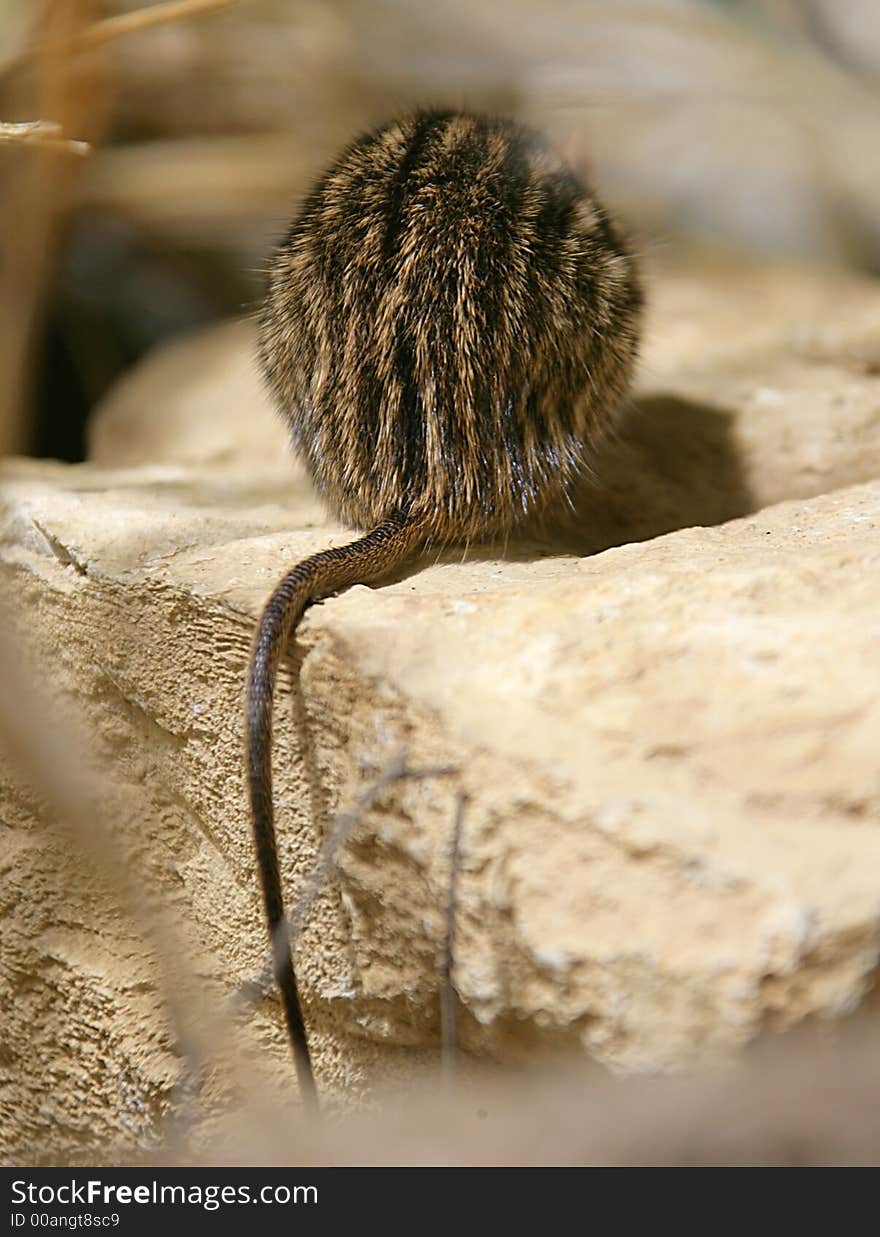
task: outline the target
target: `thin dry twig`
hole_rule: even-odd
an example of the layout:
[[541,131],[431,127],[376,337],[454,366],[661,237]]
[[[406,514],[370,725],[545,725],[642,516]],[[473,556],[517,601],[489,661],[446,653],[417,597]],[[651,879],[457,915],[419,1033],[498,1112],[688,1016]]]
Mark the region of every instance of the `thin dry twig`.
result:
[[458,1052],[456,1021],[456,997],[453,981],[458,880],[460,871],[461,839],[467,797],[464,791],[458,790],[450,849],[446,915],[446,931],[441,966],[440,998],[441,1002],[441,1052],[444,1072],[448,1082],[453,1080],[457,1072]]
[[27,122],[0,122],[0,143],[32,144],[36,143],[45,149],[56,149],[79,155],[89,154],[92,148],[89,142],[64,137],[62,125],[50,121],[39,120]]
[[[351,806],[338,814],[322,845],[316,864],[296,905],[288,917],[286,928],[291,946],[295,943],[320,891],[325,885],[335,867],[338,856],[352,831],[390,786],[404,780],[421,780],[455,775],[459,770],[453,766],[438,766],[412,769],[406,764],[406,751],[401,751],[392,758]],[[270,992],[274,983],[271,959],[257,978],[243,983],[235,994],[234,1004],[237,1009],[256,1003]]]
[[[33,111],[58,120],[3,124],[0,142],[37,151],[84,155],[91,149],[90,143],[65,137],[66,133],[81,132],[94,143],[101,137],[110,100],[103,56],[79,57],[81,51],[95,51],[117,37],[229,7],[238,0],[170,0],[109,18],[95,20],[95,0],[67,0],[46,6],[38,32],[25,52],[4,66],[6,73],[24,62],[36,62],[38,95]],[[43,302],[55,255],[60,222],[70,207],[78,172],[74,161],[36,158],[21,171],[3,208],[3,224],[13,222],[19,239],[0,281],[0,454],[23,452],[29,446],[25,394],[28,386]]]
[[90,50],[120,37],[231,7],[239,0],[166,0],[166,2],[149,5],[130,12],[116,15],[95,22],[85,30],[68,46],[68,50],[77,51]]
[[[19,137],[6,144],[3,153],[3,193],[0,197],[0,223],[5,235],[15,236],[15,245],[6,245],[0,269],[0,455],[27,451],[30,433],[27,398],[42,317],[60,237],[60,225],[70,204],[72,190],[87,161],[68,157],[71,150],[49,129],[45,136]],[[59,132],[94,141],[100,136],[107,97],[99,58],[75,63],[54,49],[75,39],[91,24],[94,0],[67,0],[42,6],[36,40],[26,54],[36,62],[32,94],[24,105],[29,113],[58,126]]]

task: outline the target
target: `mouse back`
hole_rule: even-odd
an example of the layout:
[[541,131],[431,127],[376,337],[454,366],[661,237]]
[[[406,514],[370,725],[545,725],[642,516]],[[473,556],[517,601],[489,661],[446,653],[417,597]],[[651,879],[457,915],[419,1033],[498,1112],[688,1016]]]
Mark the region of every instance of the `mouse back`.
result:
[[506,530],[566,495],[573,481],[589,467],[599,439],[612,422],[631,377],[638,342],[641,294],[633,256],[605,209],[539,135],[508,120],[451,112],[418,112],[356,139],[320,177],[274,255],[258,332],[263,371],[317,487],[330,507],[351,526],[371,528],[397,511],[411,513],[439,540],[462,540]]

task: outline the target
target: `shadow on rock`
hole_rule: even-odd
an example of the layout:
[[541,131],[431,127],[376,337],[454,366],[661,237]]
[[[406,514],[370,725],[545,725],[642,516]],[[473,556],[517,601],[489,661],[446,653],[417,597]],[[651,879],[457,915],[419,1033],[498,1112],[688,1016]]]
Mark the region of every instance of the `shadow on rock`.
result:
[[[734,436],[735,413],[727,409],[661,394],[632,401],[614,438],[601,448],[592,477],[586,478],[573,496],[573,510],[552,513],[504,542],[496,542],[470,546],[465,556],[461,547],[452,546],[430,557],[435,562],[505,558],[520,561],[560,554],[586,556],[622,544],[647,540],[682,528],[716,525],[751,513],[760,506],[749,488]],[[399,574],[406,576],[423,568],[424,560]]]
[[594,477],[584,483],[574,497],[574,513],[556,525],[547,524],[543,534],[562,550],[583,555],[630,542],[647,540],[682,528],[716,525],[751,513],[759,506],[747,483],[734,435],[735,414],[730,410],[662,394],[634,401],[615,440],[602,449]]

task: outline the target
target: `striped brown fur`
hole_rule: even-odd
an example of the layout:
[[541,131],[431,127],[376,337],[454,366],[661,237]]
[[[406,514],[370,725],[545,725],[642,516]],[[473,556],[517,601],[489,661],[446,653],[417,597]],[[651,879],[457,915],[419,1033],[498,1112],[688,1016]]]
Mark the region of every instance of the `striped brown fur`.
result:
[[319,491],[333,511],[353,527],[370,528],[396,510],[411,510],[441,540],[461,540],[503,531],[562,497],[591,460],[596,443],[627,388],[636,349],[641,298],[632,258],[605,211],[538,136],[507,121],[440,112],[418,114],[356,140],[319,180],[274,257],[261,322],[261,357],[268,380]]
[[602,206],[537,134],[503,119],[438,111],[417,113],[356,139],[319,179],[274,255],[260,320],[259,347],[264,374],[319,491],[332,511],[351,526],[376,530],[349,547],[316,555],[285,576],[263,613],[252,660],[248,694],[248,773],[253,828],[278,979],[301,1083],[312,1089],[311,1068],[284,922],[271,801],[271,718],[275,673],[286,642],[309,601],[388,571],[426,541],[465,541],[505,531],[564,498],[587,468],[627,389],[637,350],[642,298],[633,256]]

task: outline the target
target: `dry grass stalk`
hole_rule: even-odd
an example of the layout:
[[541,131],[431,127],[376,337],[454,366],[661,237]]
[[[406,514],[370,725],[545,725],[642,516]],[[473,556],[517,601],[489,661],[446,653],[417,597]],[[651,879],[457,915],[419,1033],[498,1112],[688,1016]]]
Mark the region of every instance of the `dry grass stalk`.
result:
[[[59,157],[58,147],[45,138],[7,143],[2,150],[5,187],[0,203],[0,224],[6,236],[15,236],[15,246],[8,246],[0,276],[0,455],[25,451],[29,448],[27,395],[34,348],[52,269],[57,237],[81,161]],[[93,21],[94,0],[50,0],[42,9],[36,26],[39,43],[34,81],[22,106],[42,117],[50,117],[61,133],[88,140],[99,135],[106,96],[100,65],[94,58],[74,64],[57,49],[80,35]]]
[[456,998],[454,979],[457,896],[461,862],[461,841],[467,798],[465,792],[460,790],[457,796],[450,849],[446,915],[446,932],[440,970],[441,987],[440,991],[441,1003],[442,1060],[447,1082],[455,1078],[458,1064],[458,1051],[456,1017]]
[[[62,713],[41,687],[39,677],[20,650],[6,634],[0,636],[0,745],[15,773],[47,802],[53,824],[67,832],[72,842],[108,882],[122,907],[130,912],[145,941],[150,941],[164,982],[163,992],[174,1029],[191,1071],[200,1069],[220,1052],[223,1017],[219,1009],[210,1021],[195,1017],[186,994],[204,989],[193,977],[178,933],[148,890],[132,871],[119,840],[119,822],[108,818],[102,794],[102,782],[89,753],[84,723],[69,703]],[[132,818],[137,819],[138,803],[132,802]]]
[[79,155],[87,155],[91,150],[90,143],[65,137],[61,125],[54,122],[39,120],[27,122],[0,122],[0,143],[15,143],[26,144],[37,143],[45,149],[58,150]]
[[[418,781],[436,777],[454,776],[459,770],[450,766],[412,768],[407,765],[407,754],[403,750],[394,756],[360,795],[355,803],[338,814],[324,840],[315,866],[295,906],[289,914],[287,928],[291,942],[296,943],[317,897],[332,876],[339,855],[354,829],[390,787],[402,781]],[[265,997],[272,989],[274,982],[271,958],[259,976],[243,984],[236,998],[237,1005]]]
[[10,187],[0,200],[0,227],[16,240],[0,273],[0,456],[29,450],[27,396],[33,352],[55,257],[58,236],[70,208],[78,178],[78,161],[58,158],[59,154],[86,154],[100,139],[106,127],[111,99],[111,81],[99,49],[116,37],[228,7],[238,0],[174,0],[98,21],[96,0],[45,0],[34,26],[32,43],[22,59],[33,61],[35,69],[33,95],[26,108],[53,120],[2,124],[0,142],[12,152],[3,156],[20,162],[12,169],[3,169]]
[[120,37],[231,7],[239,0],[165,0],[167,1],[139,8],[131,12],[117,15],[97,21],[86,29],[74,42],[72,50],[79,51],[92,49]]

